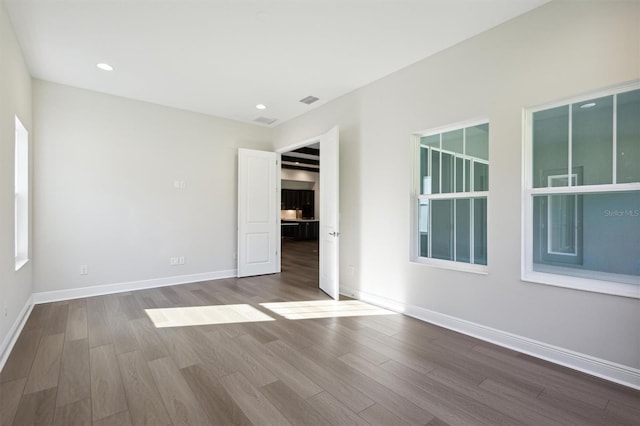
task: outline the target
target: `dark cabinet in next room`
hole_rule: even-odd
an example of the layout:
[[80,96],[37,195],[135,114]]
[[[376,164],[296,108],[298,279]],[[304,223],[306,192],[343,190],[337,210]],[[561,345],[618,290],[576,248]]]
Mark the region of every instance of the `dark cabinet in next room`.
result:
[[281,191],[281,210],[303,210],[303,217],[308,218],[312,218],[314,209],[314,200],[315,196],[313,190],[305,190],[283,189]]
[[281,210],[297,210],[299,201],[298,190],[282,189],[281,192]]
[[282,220],[281,235],[284,238],[289,238],[297,240],[317,240],[319,235],[319,221],[290,220]]
[[316,220],[312,222],[299,222],[298,235],[297,239],[302,240],[317,240],[319,231],[319,224]]

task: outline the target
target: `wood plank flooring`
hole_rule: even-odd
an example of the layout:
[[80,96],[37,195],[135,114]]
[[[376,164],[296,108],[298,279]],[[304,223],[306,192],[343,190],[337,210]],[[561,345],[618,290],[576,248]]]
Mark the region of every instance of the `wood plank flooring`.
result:
[[[208,424],[347,425],[640,425],[640,392],[549,363],[401,315],[361,316],[289,320],[264,307],[260,303],[328,300],[318,288],[317,242],[286,240],[283,245],[282,274],[240,279],[228,279],[45,304],[35,306],[0,376],[0,426],[39,424],[74,425],[204,425]],[[207,306],[212,305],[242,305],[246,313],[256,312],[270,321],[207,324],[208,316],[189,313],[191,322],[201,317],[201,324],[187,327],[156,327],[144,310]]]

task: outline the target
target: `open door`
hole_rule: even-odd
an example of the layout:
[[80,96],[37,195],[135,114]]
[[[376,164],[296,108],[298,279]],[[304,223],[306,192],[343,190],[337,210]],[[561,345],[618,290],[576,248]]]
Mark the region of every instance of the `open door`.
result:
[[280,171],[278,162],[279,154],[269,152],[243,149],[239,149],[238,154],[238,249],[237,276],[242,277],[280,272],[279,197],[279,189]]
[[339,130],[337,126],[320,137],[320,163],[321,167],[320,180],[320,233],[319,237],[320,251],[319,267],[320,271],[319,283],[320,289],[334,299],[339,299],[339,173]]

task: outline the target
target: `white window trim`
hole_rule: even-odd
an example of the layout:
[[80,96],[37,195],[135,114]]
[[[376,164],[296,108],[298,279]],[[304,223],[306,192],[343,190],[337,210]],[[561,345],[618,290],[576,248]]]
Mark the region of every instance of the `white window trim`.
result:
[[[14,242],[15,264],[15,271],[18,271],[29,262],[29,142],[29,135],[27,130],[17,116],[15,116],[14,167]],[[19,167],[25,167],[21,170]]]
[[[543,272],[533,270],[533,196],[537,194],[578,194],[619,192],[640,190],[640,183],[589,185],[580,186],[578,193],[575,186],[544,188],[533,188],[532,162],[533,158],[532,131],[532,121],[533,113],[551,108],[573,104],[592,99],[622,93],[640,88],[640,82],[634,82],[614,87],[523,109],[522,114],[522,138],[523,142],[522,159],[522,193],[521,264],[521,277],[523,281],[592,292],[635,298],[640,298],[640,285],[606,280],[606,274],[593,271],[592,276],[601,276],[601,278],[580,277]],[[613,180],[616,176],[616,155],[613,155]],[[614,137],[612,150],[616,151],[616,142]],[[571,162],[571,153],[569,153],[569,162]],[[616,132],[614,120],[614,132]]]
[[[473,191],[457,193],[432,194],[427,197],[420,193],[419,162],[420,158],[421,138],[427,136],[484,124],[489,124],[489,119],[485,117],[473,119],[414,133],[410,136],[411,154],[410,180],[411,184],[410,201],[411,205],[410,210],[410,242],[411,246],[410,253],[410,262],[436,268],[453,270],[484,275],[488,275],[489,271],[488,265],[473,264],[464,262],[423,257],[419,255],[419,206],[418,199],[423,198],[435,199],[476,198],[487,198],[487,211],[489,204],[489,191],[477,192]],[[489,161],[473,160],[488,164]],[[472,175],[469,184],[473,187]],[[468,157],[458,154],[454,154],[464,158]],[[443,152],[449,152],[440,148],[438,149]]]
[[[553,239],[552,238],[553,231],[551,209],[552,211],[552,204],[550,199],[547,206],[547,253],[548,253],[560,256],[572,256],[577,257],[578,253],[578,233],[574,231],[574,246],[575,248],[573,252],[563,252],[553,251],[552,244]],[[548,176],[548,187],[554,187],[551,182],[555,179],[561,178],[568,179],[568,174],[564,174],[560,175],[554,175]],[[578,199],[575,197],[574,204],[574,226],[577,226],[577,215]],[[571,182],[577,182],[577,174],[571,174]]]

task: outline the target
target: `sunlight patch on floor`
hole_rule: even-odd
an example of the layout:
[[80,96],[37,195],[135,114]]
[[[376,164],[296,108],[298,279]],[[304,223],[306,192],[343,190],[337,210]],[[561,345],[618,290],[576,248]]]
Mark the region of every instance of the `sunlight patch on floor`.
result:
[[220,324],[233,323],[254,322],[275,321],[272,317],[247,304],[238,304],[234,305],[219,305],[167,308],[144,309],[157,328],[190,326]]
[[397,313],[355,300],[336,301],[334,300],[318,300],[316,301],[299,301],[293,302],[261,303],[260,305],[279,315],[291,320],[339,317],[368,316],[375,315],[394,315]]

